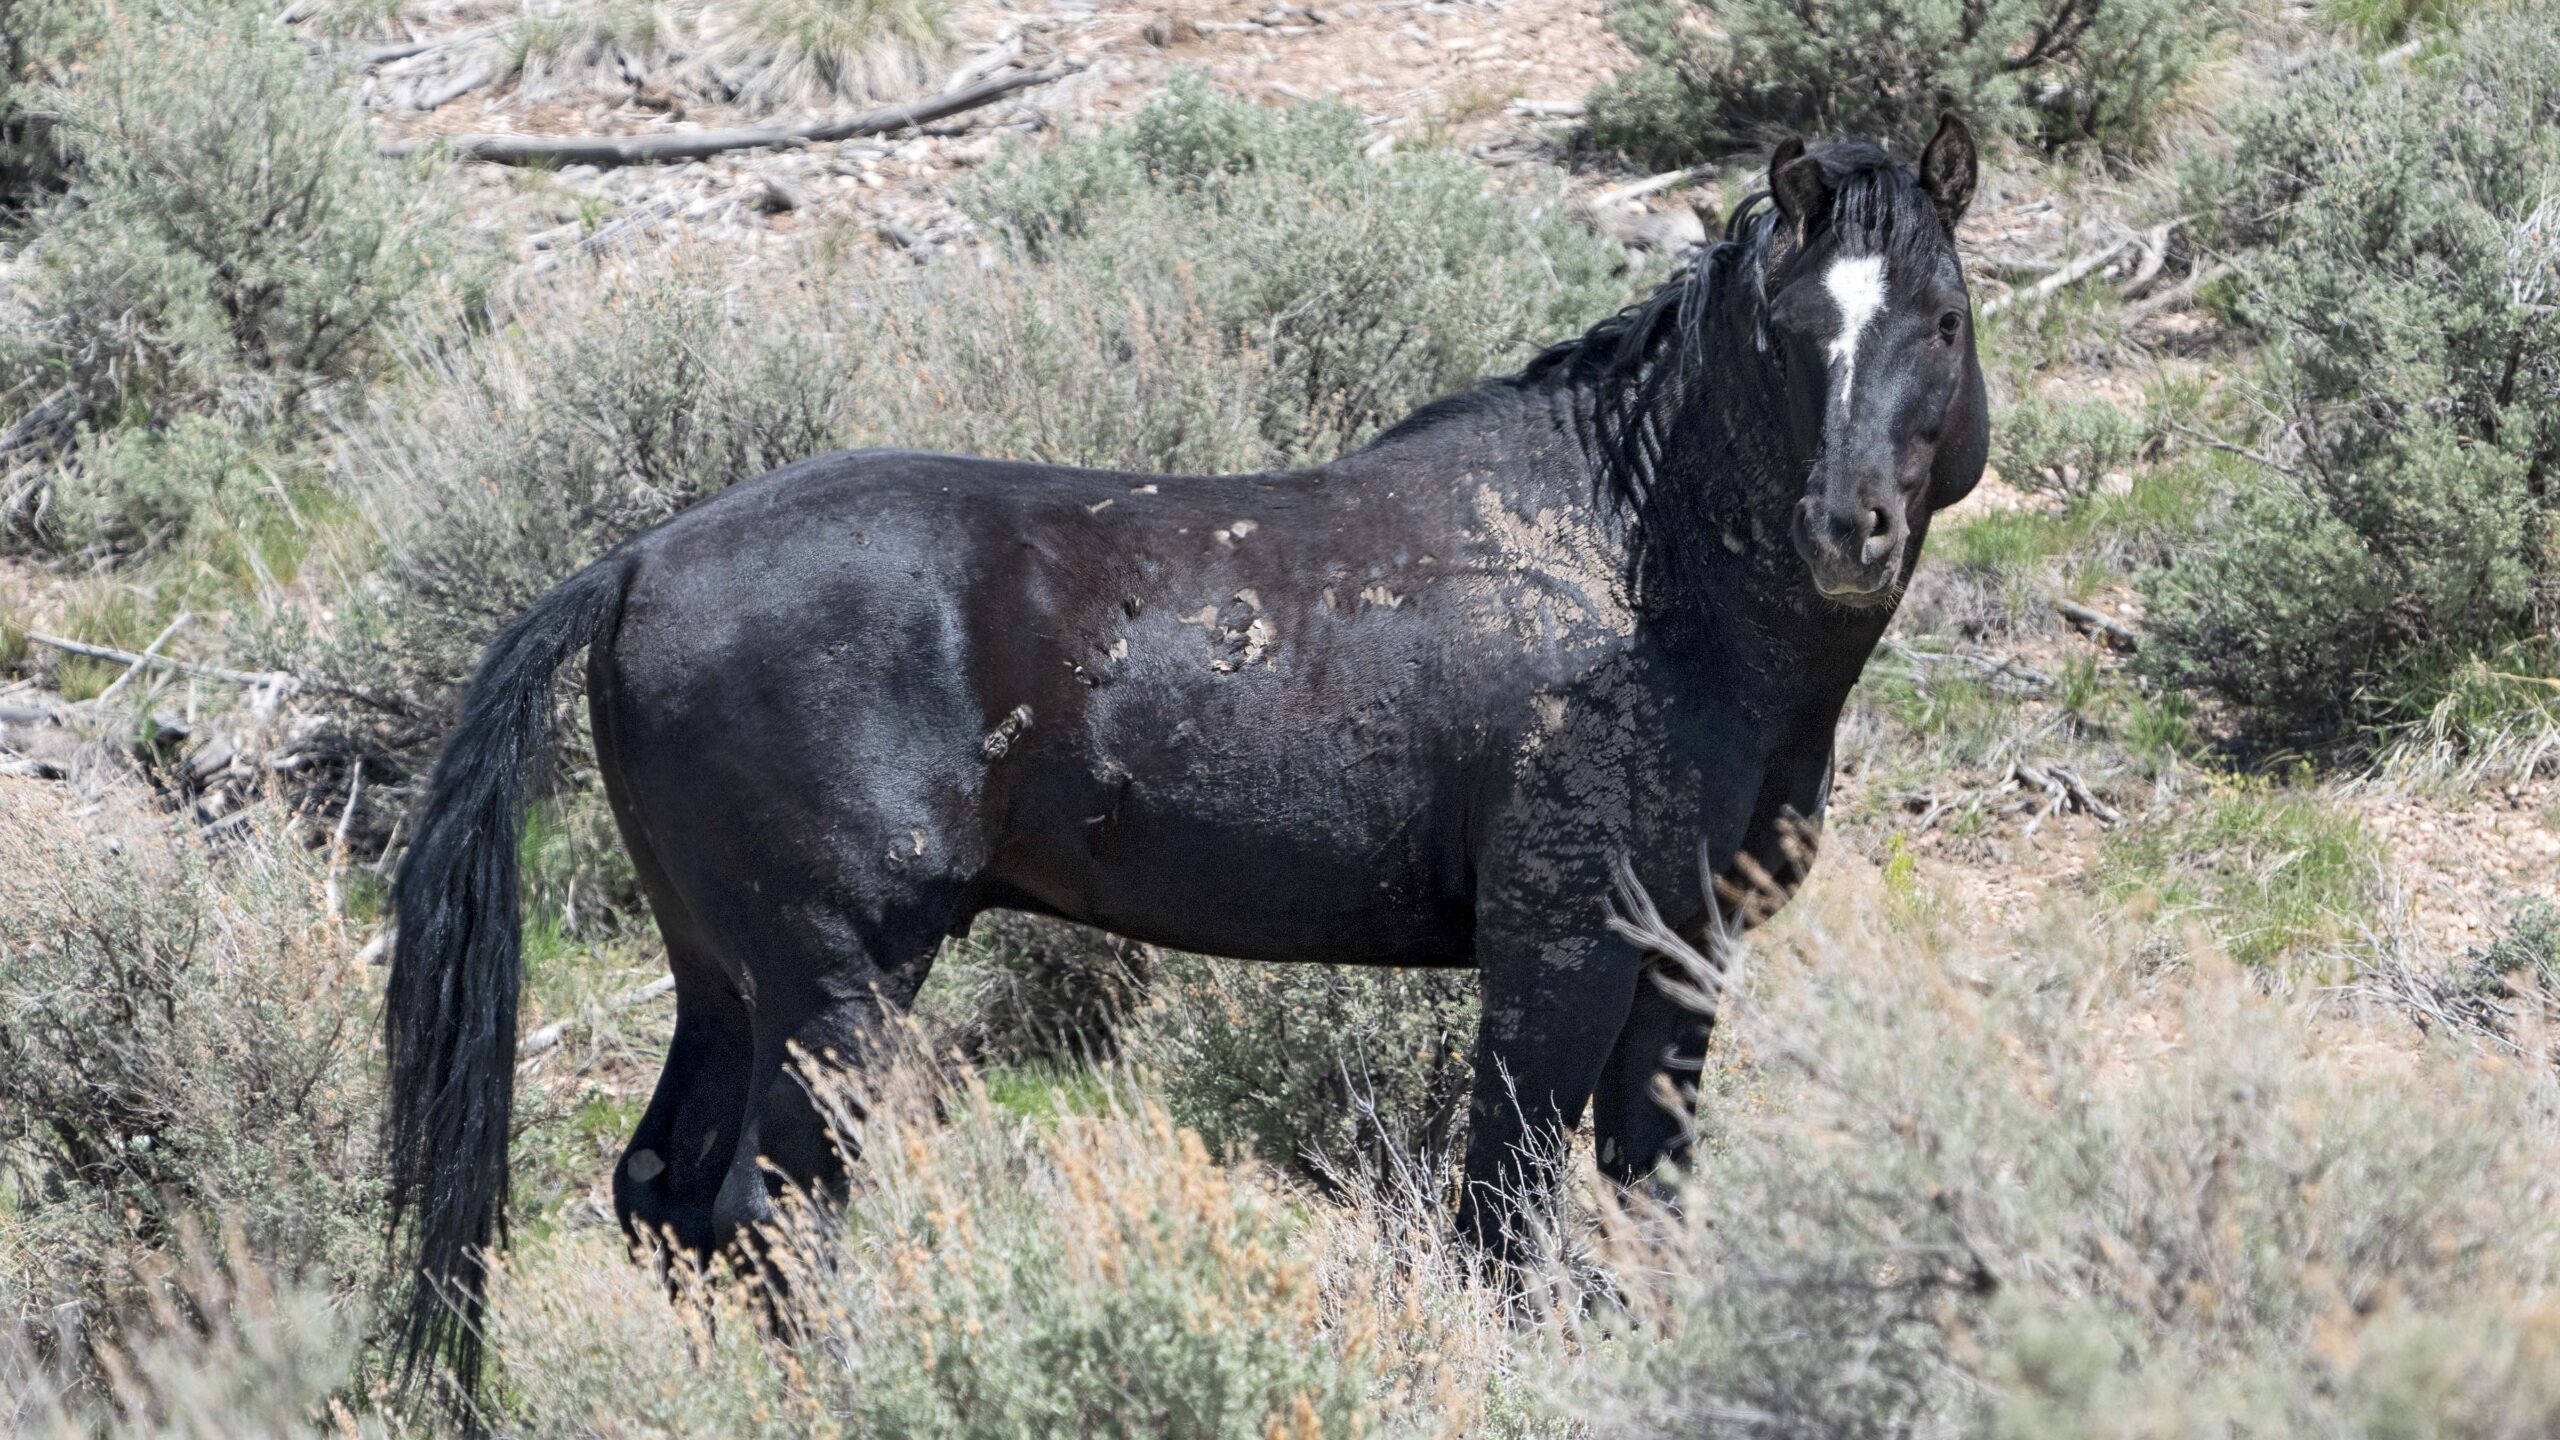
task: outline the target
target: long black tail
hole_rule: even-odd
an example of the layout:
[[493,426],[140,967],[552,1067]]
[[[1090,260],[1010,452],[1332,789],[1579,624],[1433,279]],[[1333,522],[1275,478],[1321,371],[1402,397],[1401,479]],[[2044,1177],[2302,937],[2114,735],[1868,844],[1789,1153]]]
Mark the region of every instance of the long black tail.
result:
[[395,1364],[402,1377],[414,1377],[422,1360],[447,1363],[465,1405],[477,1391],[481,1364],[482,1256],[503,1236],[520,970],[518,842],[529,776],[545,760],[556,667],[616,625],[631,562],[617,552],[555,588],[510,626],[489,648],[439,760],[396,884],[397,937],[385,1008],[389,1077],[386,1130],[392,1252],[406,1272],[406,1299],[392,1317]]

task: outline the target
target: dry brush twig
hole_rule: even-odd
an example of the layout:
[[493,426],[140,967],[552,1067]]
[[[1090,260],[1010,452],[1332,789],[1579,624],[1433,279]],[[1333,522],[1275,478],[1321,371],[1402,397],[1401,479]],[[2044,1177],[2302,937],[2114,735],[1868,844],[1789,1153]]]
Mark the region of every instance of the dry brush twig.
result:
[[670,992],[674,985],[673,977],[660,977],[582,1015],[556,1022],[530,1032],[518,1047],[518,1070],[523,1072],[536,1060],[560,1046],[572,1030],[592,1024],[601,1019],[631,1009]]
[[2131,625],[2086,605],[2063,598],[2053,600],[2054,609],[2075,628],[2099,640],[2109,648],[2128,653],[2137,651],[2139,643],[2139,634]]
[[2121,238],[2112,244],[2066,264],[2033,285],[1983,302],[1977,309],[1985,319],[2021,303],[2037,303],[2097,271],[2115,259],[2134,243],[2130,238]]
[[800,146],[896,132],[985,106],[1017,91],[1052,82],[1071,72],[1067,66],[997,75],[962,89],[841,119],[798,126],[692,131],[658,135],[599,136],[460,135],[424,142],[402,142],[384,147],[384,154],[402,158],[434,144],[459,159],[509,165],[576,165],[616,166],[693,160],[738,150]]
[[31,630],[23,633],[28,642],[69,654],[111,662],[133,668],[158,667],[246,686],[290,690],[299,688],[299,678],[283,671],[251,672],[181,660],[162,655],[128,651]]

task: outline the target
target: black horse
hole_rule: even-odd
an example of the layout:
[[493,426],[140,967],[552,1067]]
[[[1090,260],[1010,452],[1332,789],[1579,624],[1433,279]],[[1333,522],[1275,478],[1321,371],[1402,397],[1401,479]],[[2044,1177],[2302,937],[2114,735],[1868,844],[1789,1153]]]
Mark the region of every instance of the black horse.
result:
[[516,855],[526,779],[544,754],[554,668],[583,646],[596,749],[611,802],[669,952],[679,1009],[663,1076],[613,1179],[624,1225],[709,1253],[770,1213],[777,1184],[842,1184],[830,1143],[788,1061],[795,1050],[857,1067],[924,981],[939,942],[992,906],[1056,915],[1148,942],[1247,959],[1477,967],[1484,994],[1461,1229],[1498,1249],[1512,1242],[1513,1191],[1592,1104],[1602,1168],[1629,1181],[1683,1149],[1689,1116],[1660,1103],[1657,1076],[1688,1100],[1712,1022],[1644,979],[1649,957],[1608,927],[1605,897],[1623,864],[1695,935],[1714,910],[1698,876],[1763,871],[1792,886],[1811,856],[1787,836],[1824,809],[1837,715],[1912,572],[1932,513],[1966,495],[1985,465],[1987,414],[1953,228],[1975,185],[1973,140],[1951,120],[1911,171],[1864,141],[1778,148],[1768,195],[1738,207],[1721,242],[1652,296],[1505,378],[1427,406],[1357,453],[1308,471],[1221,477],[1137,475],[909,452],[833,453],[744,483],[616,549],[539,601],[491,646],[439,763],[396,887],[398,938],[389,994],[391,1204],[417,1280],[401,1333],[410,1361],[444,1350],[472,1384],[480,1260],[501,1230],[519,968]]

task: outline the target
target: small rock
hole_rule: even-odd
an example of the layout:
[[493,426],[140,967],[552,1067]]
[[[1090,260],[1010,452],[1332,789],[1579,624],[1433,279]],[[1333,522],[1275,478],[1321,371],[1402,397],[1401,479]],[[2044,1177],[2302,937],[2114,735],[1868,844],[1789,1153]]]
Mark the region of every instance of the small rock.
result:
[[754,207],[762,214],[773,215],[798,210],[806,204],[805,198],[795,187],[775,177],[767,176],[753,198]]

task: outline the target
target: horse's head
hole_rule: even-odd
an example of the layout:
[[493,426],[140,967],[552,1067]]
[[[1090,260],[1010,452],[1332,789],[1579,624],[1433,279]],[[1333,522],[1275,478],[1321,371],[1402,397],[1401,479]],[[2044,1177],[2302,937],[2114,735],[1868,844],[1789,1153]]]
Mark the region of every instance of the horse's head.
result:
[[1782,366],[1798,453],[1814,457],[1792,524],[1794,542],[1821,594],[1850,606],[1888,602],[1907,578],[1930,514],[1969,493],[1983,469],[1987,450],[1987,414],[1965,282],[1952,234],[1974,190],[1977,154],[1968,128],[1949,116],[1926,147],[1915,174],[1862,140],[1807,147],[1791,138],[1773,154],[1769,185],[1778,210],[1767,277],[1767,336]]

